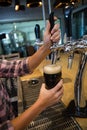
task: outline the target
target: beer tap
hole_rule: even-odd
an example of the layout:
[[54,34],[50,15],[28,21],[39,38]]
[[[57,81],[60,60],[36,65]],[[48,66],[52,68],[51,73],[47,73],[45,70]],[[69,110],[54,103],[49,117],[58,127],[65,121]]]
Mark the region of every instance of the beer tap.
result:
[[56,49],[59,50],[63,49],[65,51],[63,52],[69,53],[69,57],[67,58],[72,58],[68,60],[68,67],[71,68],[74,55],[75,55],[75,52],[78,52],[80,56],[79,67],[78,65],[78,70],[75,81],[74,86],[74,100],[71,101],[65,111],[65,114],[70,116],[83,117],[87,117],[87,101],[85,100],[84,91],[84,85],[83,85],[85,73],[85,68],[87,60],[87,45],[85,41],[84,40],[80,40],[80,42],[78,39],[78,41],[63,45],[62,46],[60,45],[57,46]]
[[[49,12],[49,16],[50,28],[50,33],[51,31],[54,26],[56,21],[54,19],[54,12],[51,5],[51,0],[48,0],[48,4],[49,10],[48,8]],[[51,52],[50,57],[51,55],[51,63],[54,64],[55,64],[57,60],[57,56],[58,52],[57,47],[58,43],[53,43],[53,44],[50,48]],[[58,18],[57,21],[59,22]]]
[[[50,47],[51,51],[51,60],[52,64],[55,64],[56,62],[57,51],[56,50],[56,43],[55,43]],[[50,33],[51,31],[54,26],[54,12],[51,12],[49,16],[50,28]]]
[[[81,117],[87,117],[87,103],[84,96],[84,89],[83,82],[83,78],[85,74],[85,69],[87,58],[87,40],[82,39],[77,41],[71,41],[70,43],[62,44],[64,45],[59,45],[56,43],[53,44],[50,49],[51,49],[51,55],[52,53],[51,57],[52,56],[51,58],[52,64],[56,63],[57,57],[57,52],[63,50],[65,51],[63,52],[69,53],[68,60],[68,68],[70,68],[71,70],[72,66],[73,60],[75,52],[78,51],[80,55],[80,59],[79,63],[78,72],[76,76],[76,79],[74,85],[74,100],[71,101],[69,105],[66,109],[65,111],[66,115]],[[51,23],[51,27],[55,24],[53,23],[52,22],[54,22],[53,14],[55,14],[50,12],[52,12],[51,9],[50,0],[48,0],[49,9],[49,13],[51,13],[49,19],[50,23]]]
[[[57,59],[56,60],[57,55],[57,51],[64,50],[64,52],[69,53],[68,62],[68,68],[71,68],[72,67],[73,59],[75,52],[78,51],[81,56],[80,57],[79,65],[78,70],[78,74],[77,72],[76,79],[74,85],[74,100],[72,100],[67,108],[66,107],[65,113],[66,115],[80,117],[87,117],[87,101],[85,100],[84,93],[83,78],[85,74],[83,73],[85,73],[85,69],[87,58],[87,41],[86,41],[82,39],[83,40],[78,41],[80,40],[73,42],[72,40],[71,42],[67,44],[67,43],[63,45],[59,45],[56,43],[52,44],[54,45],[50,47],[52,54],[51,60],[53,65],[55,63]],[[51,30],[54,25],[54,13],[51,13],[51,7],[50,2],[50,0],[48,0],[49,10],[50,15],[49,20],[51,24]]]

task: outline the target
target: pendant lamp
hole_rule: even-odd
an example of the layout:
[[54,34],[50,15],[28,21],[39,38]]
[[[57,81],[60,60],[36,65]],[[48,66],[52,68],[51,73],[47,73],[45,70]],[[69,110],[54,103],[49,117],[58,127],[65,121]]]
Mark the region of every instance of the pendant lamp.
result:
[[42,6],[42,1],[40,0],[26,0],[26,6],[29,8],[33,8]]
[[66,6],[73,5],[79,2],[79,0],[55,0],[54,5],[53,4],[54,8],[61,8]]

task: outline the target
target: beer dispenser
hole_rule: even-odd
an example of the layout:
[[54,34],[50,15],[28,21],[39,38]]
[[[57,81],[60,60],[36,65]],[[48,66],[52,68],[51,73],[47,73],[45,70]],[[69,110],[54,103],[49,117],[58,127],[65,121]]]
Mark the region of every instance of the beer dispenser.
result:
[[[78,51],[80,55],[80,59],[79,63],[78,70],[75,81],[74,88],[74,99],[70,101],[70,102],[67,108],[65,109],[63,114],[65,114],[65,116],[72,116],[84,118],[87,118],[87,100],[85,99],[84,92],[84,87],[83,82],[85,81],[83,81],[85,73],[85,71],[87,60],[87,44],[85,40],[81,39],[80,41],[78,40],[73,42],[73,41],[69,43],[67,43],[63,45],[59,45],[55,43],[53,46],[51,46],[52,55],[51,60],[52,58],[52,63],[53,65],[56,61],[55,58],[56,54],[55,52],[62,50],[64,50],[65,54],[66,52],[70,54],[70,56],[72,55],[71,60],[70,58],[71,62],[70,63],[68,59],[68,61],[70,65],[69,65],[71,69],[71,66],[74,55],[73,54],[75,54],[75,51]],[[54,13],[51,13],[49,19],[49,20],[51,24],[51,30],[54,25],[54,17],[53,19]]]

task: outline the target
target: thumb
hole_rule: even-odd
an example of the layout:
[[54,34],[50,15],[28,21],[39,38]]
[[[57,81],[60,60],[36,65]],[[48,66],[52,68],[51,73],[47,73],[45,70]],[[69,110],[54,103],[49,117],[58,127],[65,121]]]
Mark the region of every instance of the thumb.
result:
[[45,31],[48,32],[46,31],[50,32],[50,24],[49,20],[47,20],[46,27]]
[[45,87],[45,83],[42,83],[41,89],[44,90],[46,86]]

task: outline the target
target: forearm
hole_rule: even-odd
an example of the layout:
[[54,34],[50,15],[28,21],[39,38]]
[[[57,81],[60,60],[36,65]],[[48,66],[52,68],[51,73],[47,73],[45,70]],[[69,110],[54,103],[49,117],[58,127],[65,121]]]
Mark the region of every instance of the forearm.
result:
[[43,61],[46,56],[50,54],[50,49],[51,43],[46,43],[48,44],[45,43],[44,45],[40,47],[38,51],[33,55],[30,57],[29,58],[29,67],[31,71],[31,72]]
[[14,128],[14,130],[24,130],[33,119],[35,119],[36,116],[41,113],[44,109],[43,105],[41,105],[40,101],[36,100],[38,101],[36,102],[28,109],[24,112],[18,117],[13,120],[12,119],[12,124]]
[[58,103],[58,100],[59,102],[63,94],[63,92],[62,79],[55,87],[49,90],[48,91],[45,87],[45,84],[42,85],[39,96],[36,102],[29,108],[18,117],[13,120],[12,119],[12,124],[14,128],[14,130],[23,130],[28,126],[30,122],[34,120],[36,117],[37,116],[44,110],[48,107],[56,103]]
[[30,56],[30,61],[32,61],[28,63],[30,63],[30,69],[33,71],[41,62],[48,54],[50,54],[51,51],[50,50],[51,45],[53,45],[53,43],[58,42],[59,38],[60,40],[60,36],[59,25],[57,24],[56,23],[51,31],[50,33],[50,24],[48,20],[47,25],[48,26],[46,26],[43,38],[44,44],[36,53],[36,54],[32,56],[32,59]]

